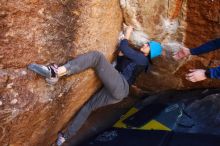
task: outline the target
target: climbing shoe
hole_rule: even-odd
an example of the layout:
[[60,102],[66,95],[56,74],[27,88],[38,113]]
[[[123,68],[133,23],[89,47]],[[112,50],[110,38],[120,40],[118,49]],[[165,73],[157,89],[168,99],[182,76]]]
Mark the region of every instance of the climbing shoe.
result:
[[62,146],[62,145],[66,140],[66,139],[63,133],[58,133],[58,137],[56,142],[57,146]]
[[40,75],[44,77],[46,77],[46,81],[50,84],[55,84],[58,80],[58,73],[57,75],[58,66],[55,64],[53,64],[46,66],[33,63],[33,64],[28,65],[28,69],[29,69]]

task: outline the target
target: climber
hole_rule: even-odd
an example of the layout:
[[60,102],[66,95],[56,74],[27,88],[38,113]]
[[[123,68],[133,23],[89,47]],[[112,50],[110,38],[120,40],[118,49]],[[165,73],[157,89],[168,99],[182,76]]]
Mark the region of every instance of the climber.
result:
[[[220,49],[220,38],[216,38],[218,39],[215,39],[203,44],[200,46],[199,47],[190,49],[185,47],[183,47],[172,57],[176,60],[179,60],[190,55],[199,55],[205,53],[209,53],[207,52],[213,51],[217,49]],[[192,82],[195,82],[202,81],[208,78],[215,79],[220,79],[220,66],[217,67],[205,69],[190,69],[189,72],[191,73],[186,74],[186,79]]]
[[57,145],[62,145],[65,141],[71,137],[76,134],[76,133],[87,119],[91,112],[98,108],[106,105],[111,104],[117,103],[127,96],[129,92],[129,85],[132,85],[134,83],[137,76],[148,67],[150,60],[161,55],[162,51],[162,47],[159,43],[154,41],[150,41],[142,46],[140,50],[136,50],[130,47],[128,41],[130,37],[134,27],[129,26],[126,30],[124,36],[119,45],[118,49],[120,52],[117,58],[117,62],[116,69],[107,61],[103,54],[97,51],[93,51],[79,56],[62,66],[52,65],[46,66],[33,63],[28,66],[29,69],[45,77],[47,82],[51,84],[55,84],[61,76],[74,74],[79,73],[89,68],[93,68],[96,72],[102,82],[104,86],[94,95],[91,98],[80,110],[77,114],[75,118],[70,123],[67,128],[66,132],[61,132],[58,134]]

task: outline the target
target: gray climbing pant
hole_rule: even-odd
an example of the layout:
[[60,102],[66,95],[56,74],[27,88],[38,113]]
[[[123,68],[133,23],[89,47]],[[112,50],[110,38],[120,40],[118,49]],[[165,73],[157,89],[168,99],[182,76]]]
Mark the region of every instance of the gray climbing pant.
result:
[[98,108],[103,106],[120,102],[120,101],[128,95],[129,91],[129,86],[125,78],[108,62],[103,54],[97,51],[93,51],[79,56],[65,64],[66,70],[67,68],[68,75],[79,73],[89,68],[93,68],[99,77],[103,84],[103,86],[100,91],[99,91],[91,97],[89,101],[83,106],[68,126],[66,132],[64,133],[67,138],[69,138],[76,134],[76,133],[81,127],[87,119],[92,111],[96,110]]

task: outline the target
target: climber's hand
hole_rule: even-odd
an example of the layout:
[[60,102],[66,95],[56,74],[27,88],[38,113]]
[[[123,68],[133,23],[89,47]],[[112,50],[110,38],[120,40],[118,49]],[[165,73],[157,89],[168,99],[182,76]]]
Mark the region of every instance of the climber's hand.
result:
[[202,69],[190,69],[190,71],[189,69],[190,73],[186,74],[186,78],[188,81],[195,82],[201,81],[207,79],[206,75],[205,74],[206,70]]
[[124,54],[120,51],[119,50],[118,56],[124,56]]
[[131,36],[131,32],[132,33],[134,28],[132,26],[128,26],[126,29],[125,33],[125,37],[128,41],[130,37]]

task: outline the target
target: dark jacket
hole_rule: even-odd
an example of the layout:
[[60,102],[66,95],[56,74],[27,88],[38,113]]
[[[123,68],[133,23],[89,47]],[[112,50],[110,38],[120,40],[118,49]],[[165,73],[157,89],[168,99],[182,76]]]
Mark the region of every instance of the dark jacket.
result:
[[118,49],[125,55],[123,56],[118,56],[117,58],[117,62],[116,69],[125,77],[128,82],[129,85],[133,84],[135,81],[137,76],[148,67],[149,61],[147,57],[141,52],[134,49],[130,47],[127,39],[125,39],[121,41],[119,46]]
[[[213,51],[219,49],[220,49],[220,38],[216,38],[218,39],[212,40],[210,41],[204,44],[203,44],[200,46],[199,47],[190,49],[190,51],[192,55],[199,55],[205,53],[209,53],[207,52]],[[211,68],[207,69],[206,73],[207,77],[211,78],[215,78],[220,79],[220,66],[217,67],[213,68]]]

